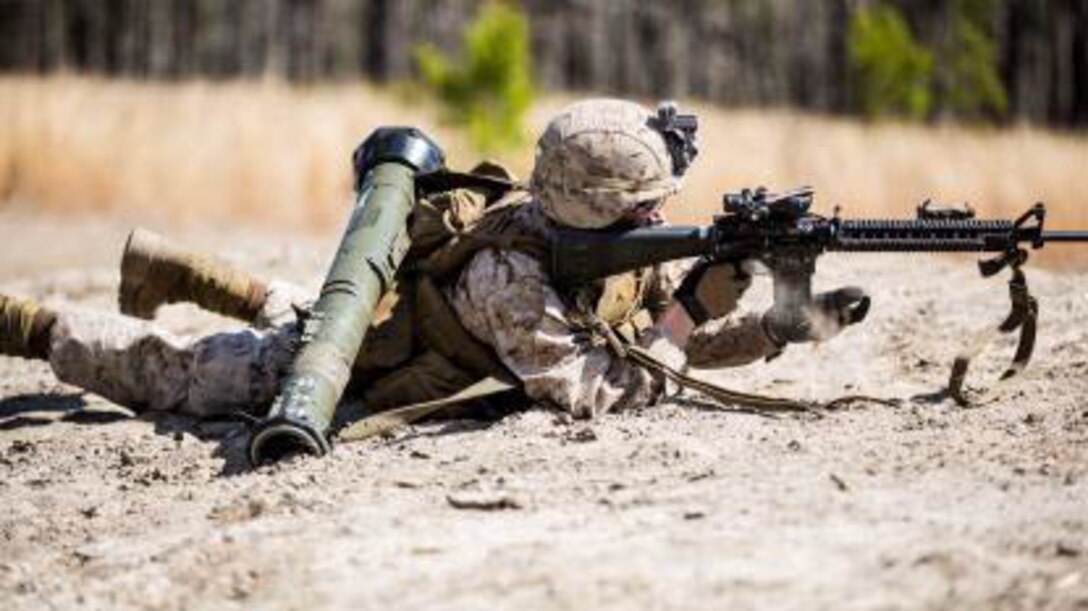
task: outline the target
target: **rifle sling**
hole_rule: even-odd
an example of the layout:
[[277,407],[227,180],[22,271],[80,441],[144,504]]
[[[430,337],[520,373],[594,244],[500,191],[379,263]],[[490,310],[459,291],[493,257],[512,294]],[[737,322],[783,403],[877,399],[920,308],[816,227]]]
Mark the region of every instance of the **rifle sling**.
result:
[[840,408],[849,403],[862,402],[874,403],[896,408],[898,402],[865,395],[852,395],[842,396],[825,403],[812,402],[736,391],[708,381],[696,378],[679,371],[658,359],[643,348],[636,346],[625,346],[627,358],[654,372],[664,376],[681,387],[699,392],[724,406],[739,406],[748,408],[757,413],[764,412],[811,412],[819,410],[830,411]]
[[958,354],[953,364],[946,393],[962,406],[969,406],[973,402],[966,395],[964,386],[971,361],[996,337],[1020,329],[1018,344],[1011,364],[1001,375],[998,382],[1002,382],[1019,374],[1029,362],[1033,353],[1037,332],[1038,302],[1030,293],[1025,273],[1019,266],[1013,266],[1009,287],[1011,306],[1010,312],[1003,322],[994,328],[984,330],[976,334],[965,350]]
[[737,405],[762,411],[785,412],[805,412],[817,409],[820,405],[791,399],[773,397],[731,390],[722,386],[690,376],[674,368],[657,358],[644,348],[628,344],[624,347],[626,358],[652,372],[661,375],[683,388],[693,390],[703,394],[719,403],[727,405]]

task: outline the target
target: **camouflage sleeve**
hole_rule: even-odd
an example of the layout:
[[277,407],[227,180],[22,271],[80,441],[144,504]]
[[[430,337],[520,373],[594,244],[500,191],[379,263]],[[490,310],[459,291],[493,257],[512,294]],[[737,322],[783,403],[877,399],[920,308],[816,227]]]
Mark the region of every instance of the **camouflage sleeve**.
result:
[[[613,355],[607,347],[595,342],[589,334],[573,328],[568,319],[566,307],[550,284],[540,264],[533,258],[518,252],[486,250],[475,255],[450,291],[451,304],[468,331],[495,350],[500,359],[524,384],[525,391],[530,398],[553,405],[578,417],[590,417],[612,410],[645,406],[653,402],[661,392],[659,386],[645,370]],[[682,364],[683,354],[659,334],[651,332],[639,341],[652,352],[671,363]]]
[[[742,305],[728,314],[708,321],[694,330],[685,349],[688,364],[693,367],[708,369],[741,366],[773,354],[778,349],[767,337],[762,328],[760,315],[746,310]],[[655,317],[662,312],[685,277],[697,260],[693,258],[666,262],[655,267],[647,293],[647,306]]]
[[689,366],[707,369],[742,366],[775,353],[779,348],[766,336],[761,323],[761,315],[739,307],[728,315],[713,319],[695,329],[690,337],[685,349]]

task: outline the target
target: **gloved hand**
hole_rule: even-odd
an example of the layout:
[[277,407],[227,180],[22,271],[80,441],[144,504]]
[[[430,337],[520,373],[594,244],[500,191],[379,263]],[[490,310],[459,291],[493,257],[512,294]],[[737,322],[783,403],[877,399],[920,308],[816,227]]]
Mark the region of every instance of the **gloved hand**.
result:
[[801,343],[826,340],[836,336],[844,327],[863,322],[872,302],[864,290],[858,287],[845,287],[834,291],[817,294],[813,298],[811,306],[802,310],[773,307],[765,313],[762,320],[764,331],[773,342],[780,346],[784,346],[788,343]]
[[703,259],[696,263],[674,294],[674,298],[682,304],[685,310],[696,326],[700,325],[711,319],[726,315],[735,309],[738,301],[751,284],[751,275],[741,269],[739,264],[729,262],[719,263]]

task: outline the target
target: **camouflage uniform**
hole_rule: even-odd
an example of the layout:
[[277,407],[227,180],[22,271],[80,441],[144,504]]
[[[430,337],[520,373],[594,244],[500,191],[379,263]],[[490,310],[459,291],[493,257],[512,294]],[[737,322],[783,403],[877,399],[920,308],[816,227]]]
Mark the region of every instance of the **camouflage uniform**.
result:
[[[248,330],[196,339],[173,336],[142,322],[119,317],[72,312],[62,313],[53,330],[51,364],[59,379],[133,407],[184,411],[200,416],[265,405],[273,399],[297,342],[297,329],[288,319],[300,292],[282,283],[273,283],[258,321],[272,328],[261,333]],[[580,322],[581,312],[553,287],[540,261],[520,251],[489,249],[476,252],[445,291],[451,306],[470,334],[493,349],[502,363],[523,382],[528,397],[584,418],[616,409],[645,406],[656,400],[662,389],[650,373],[614,354]],[[596,100],[572,105],[551,122],[539,142],[531,187],[533,199],[517,208],[510,219],[519,231],[545,237],[554,225],[596,229],[615,224],[642,203],[659,201],[680,189],[679,178],[672,172],[670,153],[663,140],[648,124],[649,113],[636,104],[612,100]],[[758,315],[720,311],[718,317],[694,331],[687,355],[656,326],[645,328],[632,339],[677,369],[689,361],[703,367],[745,364],[776,350],[763,331]],[[676,262],[653,269],[636,305],[655,316],[660,314],[692,262]]]
[[291,362],[299,338],[291,302],[302,303],[304,292],[287,283],[273,282],[258,321],[271,327],[263,331],[249,329],[197,338],[172,334],[151,323],[120,315],[82,310],[59,311],[51,336],[49,362],[58,380],[98,394],[116,403],[135,409],[178,411],[198,416],[206,416],[241,411],[256,412],[271,402]]

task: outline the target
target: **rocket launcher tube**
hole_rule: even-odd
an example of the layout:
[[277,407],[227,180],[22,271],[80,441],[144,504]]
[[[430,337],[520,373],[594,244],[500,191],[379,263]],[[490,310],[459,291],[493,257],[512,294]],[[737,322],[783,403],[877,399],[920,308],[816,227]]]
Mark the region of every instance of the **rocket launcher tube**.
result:
[[417,173],[434,171],[442,167],[442,152],[420,132],[411,128],[384,128],[374,131],[355,155],[359,192],[344,235],[311,316],[304,323],[299,351],[266,419],[257,425],[250,438],[248,455],[255,466],[301,452],[322,456],[330,450],[328,434],[338,403],[350,377],[351,370],[381,296],[388,290],[410,244],[406,225],[415,205],[415,177]]

